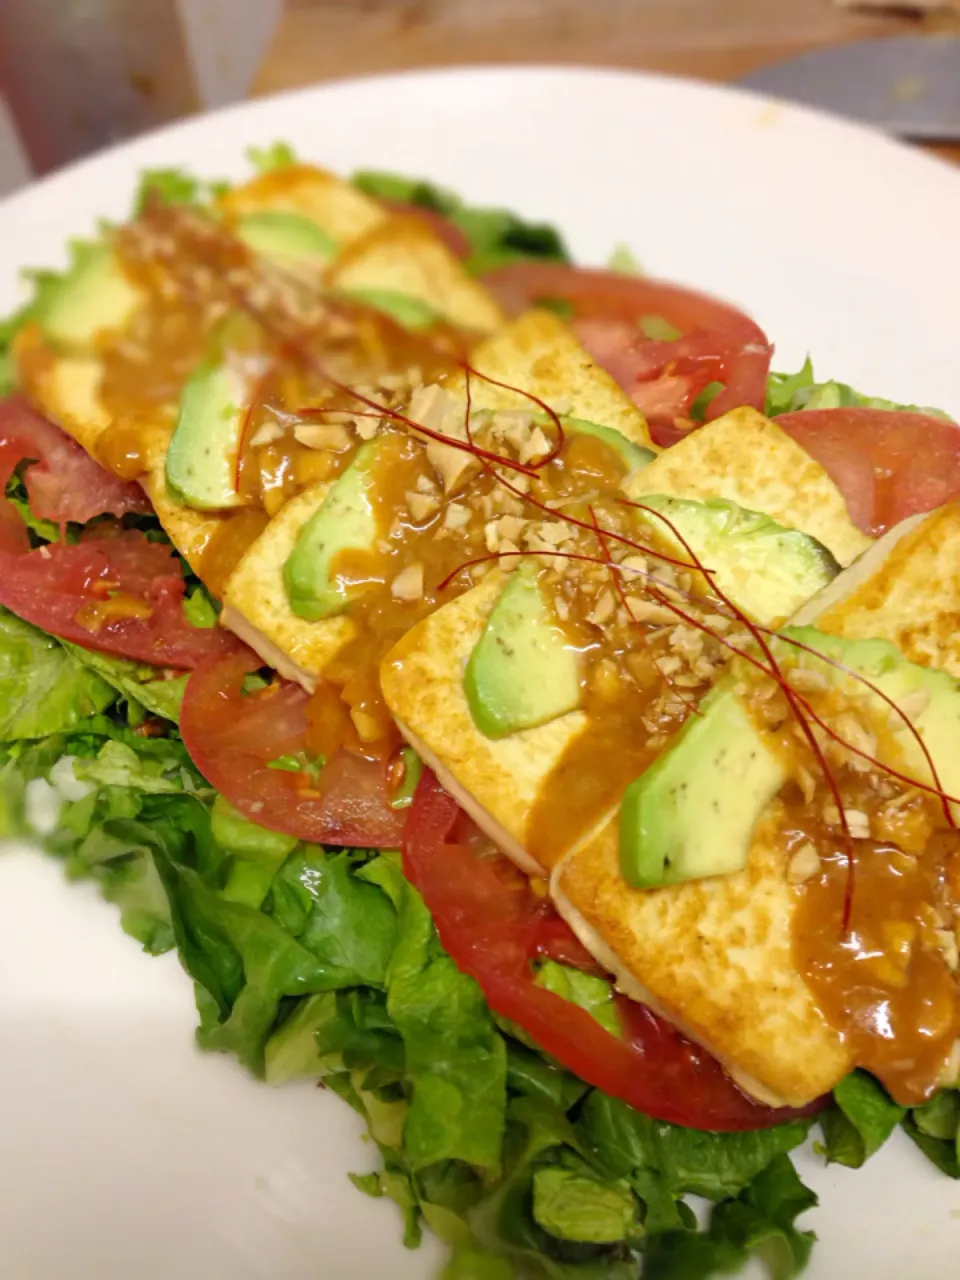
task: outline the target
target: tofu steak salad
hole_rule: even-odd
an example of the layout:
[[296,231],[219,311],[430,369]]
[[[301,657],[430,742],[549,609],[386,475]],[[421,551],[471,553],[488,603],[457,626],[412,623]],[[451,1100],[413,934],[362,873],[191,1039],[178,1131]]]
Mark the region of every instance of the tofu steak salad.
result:
[[[755,1253],[780,1280],[801,1272],[816,1238],[801,1214],[815,1204],[788,1155],[813,1133],[826,1159],[857,1168],[900,1126],[945,1175],[958,1177],[960,777],[960,429],[941,412],[869,398],[838,382],[770,372],[772,345],[755,322],[729,304],[643,275],[621,251],[606,272],[572,266],[557,232],[392,174],[336,178],[278,146],[252,153],[256,175],[237,187],[167,171],[145,174],[130,219],[74,246],[66,271],[33,273],[33,297],[5,326],[0,434],[0,658],[3,834],[39,836],[74,876],[94,877],[146,952],[176,950],[196,989],[201,1046],[234,1055],[268,1083],[317,1078],[363,1115],[380,1156],[376,1170],[351,1175],[361,1191],[399,1204],[409,1247],[427,1226],[449,1244],[446,1280],[704,1277],[735,1272]],[[713,1202],[698,1218],[687,1197]]]

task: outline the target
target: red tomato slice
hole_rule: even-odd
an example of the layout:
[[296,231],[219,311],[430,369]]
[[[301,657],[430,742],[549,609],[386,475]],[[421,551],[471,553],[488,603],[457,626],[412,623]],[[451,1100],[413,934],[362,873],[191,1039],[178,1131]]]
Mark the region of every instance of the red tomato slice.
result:
[[[544,901],[534,897],[525,878],[502,857],[481,857],[463,845],[447,843],[459,818],[457,804],[426,770],[412,804],[403,843],[404,871],[423,896],[442,941],[460,969],[475,978],[493,1010],[524,1028],[544,1051],[592,1085],[659,1120],[701,1129],[731,1131],[769,1127],[798,1113],[767,1108],[748,1099],[709,1056],[642,1005],[617,996],[623,1038],[609,1034],[585,1011],[535,984],[530,964],[544,917]],[[556,943],[564,926],[559,922],[550,926]]]
[[50,633],[82,646],[161,666],[191,668],[212,657],[245,648],[232,635],[218,628],[200,628],[190,625],[183,612],[184,580],[177,560],[167,547],[151,542],[139,531],[128,530],[83,540],[74,546],[58,542],[32,551],[12,550],[5,524],[0,551],[0,602],[19,616]]
[[807,410],[779,416],[776,421],[826,469],[843,494],[852,519],[864,531],[876,536],[910,515],[928,511],[960,495],[960,427],[927,414],[851,407],[820,410]]
[[466,236],[456,224],[439,212],[404,201],[392,199],[384,199],[380,201],[395,213],[415,217],[428,226],[447,246],[457,257],[464,260],[470,256],[471,250],[470,244]]
[[[132,530],[105,529],[73,546],[58,542],[31,551],[26,528],[10,502],[0,496],[0,603],[43,630],[86,647],[157,665],[190,668],[207,659],[243,648],[235,638],[222,630],[192,627],[182,612],[184,582],[178,561],[169,549]],[[26,459],[37,459],[24,476],[34,514],[60,522],[85,522],[96,515],[151,511],[142,492],[105,471],[63,432],[38,415],[18,396],[0,401],[0,495],[17,466]]]
[[385,764],[362,759],[342,750],[337,753],[313,780],[309,774],[268,767],[271,761],[305,752],[309,695],[297,685],[281,681],[257,693],[243,694],[243,678],[262,664],[248,651],[200,666],[188,682],[181,710],[180,729],[190,755],[207,780],[247,817],[268,828],[318,843],[366,847],[399,847],[407,811],[390,808]]
[[[573,307],[572,326],[585,347],[634,400],[647,417],[655,440],[663,429],[665,445],[675,441],[667,436],[678,420],[689,426],[689,413],[695,399],[710,381],[722,382],[725,388],[706,407],[708,421],[742,404],[762,409],[772,348],[765,334],[747,315],[728,304],[680,286],[617,273],[550,264],[524,263],[507,267],[484,276],[484,282],[508,313],[514,316],[543,299],[561,299]],[[682,334],[674,341],[650,340],[638,326],[641,317],[659,317]]]
[[5,485],[16,466],[25,459],[35,460],[24,474],[32,511],[37,517],[61,523],[72,522],[84,523],[96,516],[107,513],[118,516],[131,512],[150,513],[151,507],[139,486],[121,480],[95,462],[86,452],[59,428],[38,414],[23,397],[14,395],[0,400],[0,472]]

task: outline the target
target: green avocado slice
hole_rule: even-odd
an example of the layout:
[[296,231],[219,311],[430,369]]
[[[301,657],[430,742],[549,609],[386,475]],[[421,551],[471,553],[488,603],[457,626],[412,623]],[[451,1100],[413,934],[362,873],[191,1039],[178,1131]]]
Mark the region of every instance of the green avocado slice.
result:
[[437,309],[419,298],[396,291],[378,289],[340,290],[337,295],[345,300],[357,302],[385,315],[397,323],[400,327],[414,332],[429,329],[443,322],[444,317]]
[[255,253],[281,267],[291,268],[298,265],[325,266],[336,256],[338,246],[335,240],[314,221],[300,214],[278,210],[265,210],[243,214],[237,221],[234,233]]
[[623,877],[634,888],[649,888],[738,871],[744,866],[753,829],[760,814],[786,780],[786,766],[763,739],[746,708],[729,687],[717,687],[701,703],[700,714],[690,718],[666,753],[629,785],[623,797],[620,820],[620,860]]
[[80,249],[75,263],[46,298],[36,317],[46,338],[57,346],[72,349],[90,348],[101,333],[123,330],[140,304],[143,295],[124,272],[117,256],[109,245],[102,243]]
[[492,609],[482,634],[472,652],[465,671],[464,687],[473,722],[485,736],[496,739],[546,723],[579,707],[581,696],[577,655],[544,598],[538,580],[537,567],[526,562],[514,571]]
[[284,567],[284,583],[292,611],[299,617],[314,621],[342,614],[362,591],[362,586],[347,584],[336,576],[334,562],[340,552],[352,550],[373,552],[379,535],[372,493],[377,465],[383,446],[379,439],[362,444],[351,464],[332,485],[319,509],[303,528]]
[[206,360],[188,379],[181,394],[179,414],[169,446],[165,466],[167,485],[172,497],[186,506],[205,511],[227,510],[245,504],[237,486],[237,467],[242,435],[254,378],[242,371],[241,362],[228,358]]
[[780,525],[769,517],[720,498],[701,502],[655,494],[643,496],[637,515],[654,533],[657,542],[681,559],[689,558],[684,542],[704,567],[713,570],[716,584],[731,601],[751,617],[767,625],[784,620],[834,578],[841,568],[828,549],[808,534]]

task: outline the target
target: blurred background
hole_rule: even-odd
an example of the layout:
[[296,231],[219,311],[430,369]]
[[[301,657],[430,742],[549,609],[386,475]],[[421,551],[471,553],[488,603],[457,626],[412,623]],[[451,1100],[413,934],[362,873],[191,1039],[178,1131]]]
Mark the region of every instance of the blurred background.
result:
[[351,75],[458,63],[545,62],[633,67],[728,81],[740,81],[846,113],[960,159],[960,0],[625,0],[0,0],[0,195],[77,156],[174,118],[252,96]]

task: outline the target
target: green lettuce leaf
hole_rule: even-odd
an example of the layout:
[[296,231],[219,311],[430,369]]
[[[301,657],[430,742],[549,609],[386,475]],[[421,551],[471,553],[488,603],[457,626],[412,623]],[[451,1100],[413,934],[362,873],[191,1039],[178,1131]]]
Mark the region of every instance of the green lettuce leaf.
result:
[[666,1232],[650,1241],[643,1271],[643,1280],[708,1280],[715,1276],[739,1273],[751,1255],[762,1261],[771,1280],[791,1280],[803,1271],[816,1237],[812,1232],[797,1230],[795,1218],[818,1203],[816,1195],[803,1185],[786,1155],[777,1155],[737,1198],[722,1201],[714,1208],[706,1233]]
[[893,1102],[880,1084],[866,1072],[854,1071],[833,1090],[834,1106],[825,1111],[819,1119],[827,1161],[858,1168],[883,1145],[904,1117],[905,1109]]
[[352,178],[353,184],[373,198],[403,201],[444,215],[464,233],[471,247],[467,267],[477,275],[516,262],[531,260],[566,263],[570,261],[570,255],[559,231],[547,224],[529,222],[506,210],[468,206],[454,193],[424,180],[378,171],[358,171]]
[[175,723],[179,721],[180,707],[189,673],[170,671],[81,647],[70,642],[62,641],[63,647],[74,659],[99,677],[127,700],[145,711]]
[[359,872],[366,881],[378,884],[396,908],[399,929],[387,976],[387,1010],[402,1035],[406,1057],[406,1074],[412,1090],[412,1104],[406,1127],[406,1150],[416,1170],[440,1160],[456,1158],[480,1168],[495,1170],[500,1164],[506,1094],[506,1054],[503,1039],[494,1025],[480,989],[473,980],[460,972],[440,945],[429,913],[395,862],[382,857]]
[[951,418],[940,409],[900,403],[883,398],[864,395],[848,385],[834,380],[817,382],[810,357],[796,374],[771,373],[768,380],[766,410],[768,416],[805,410],[857,407],[914,412],[933,415],[949,422]]
[[558,1165],[543,1165],[535,1171],[533,1178],[533,1215],[538,1224],[548,1233],[560,1239],[588,1244],[615,1244],[632,1236],[638,1228],[638,1204],[628,1181],[604,1179],[595,1175],[587,1168],[576,1169]]
[[715,1201],[738,1195],[777,1157],[795,1148],[805,1140],[811,1123],[799,1120],[767,1129],[732,1133],[711,1133],[654,1121],[615,1099],[593,1090],[584,1106],[578,1129],[586,1149],[618,1176],[629,1177],[653,1171],[676,1199],[691,1193]]
[[183,611],[189,623],[195,627],[206,628],[216,627],[219,614],[219,607],[205,587],[201,584],[197,583],[186,596],[183,603]]
[[181,168],[143,170],[135,193],[132,212],[134,218],[142,213],[150,199],[155,198],[165,204],[195,206],[207,206],[228,188],[229,184],[221,180],[201,179]]
[[612,983],[603,977],[566,966],[547,959],[541,966],[536,977],[537,984],[586,1010],[604,1029],[619,1037],[621,1030],[614,1003],[614,992]]
[[928,1159],[943,1173],[954,1179],[960,1178],[960,1093],[953,1088],[941,1091],[928,1102],[922,1106],[911,1109],[904,1118],[903,1127],[907,1134]]
[[164,840],[156,843],[154,854],[169,900],[182,963],[205,992],[198,1040],[203,1047],[231,1052],[258,1075],[265,1072],[265,1044],[285,1002],[291,998],[356,985],[383,982],[396,930],[396,916],[389,901],[376,888],[353,875],[350,854],[329,854],[314,846],[296,850],[281,866],[259,909],[220,893],[224,854],[212,838],[207,811],[205,828],[198,835],[208,856],[198,863]]
[[246,156],[257,173],[262,173],[291,166],[300,162],[291,145],[282,141],[277,141],[262,148],[252,146],[246,149]]
[[0,741],[43,738],[68,731],[95,714],[105,710],[116,701],[116,691],[70,654],[59,642],[4,609],[0,609]]

